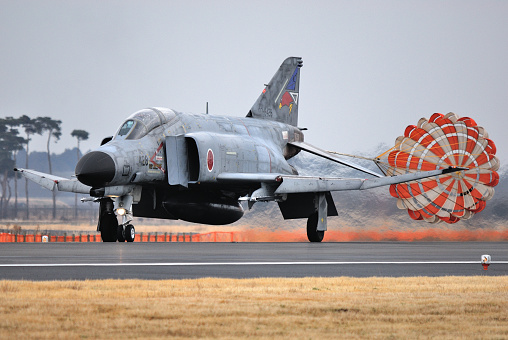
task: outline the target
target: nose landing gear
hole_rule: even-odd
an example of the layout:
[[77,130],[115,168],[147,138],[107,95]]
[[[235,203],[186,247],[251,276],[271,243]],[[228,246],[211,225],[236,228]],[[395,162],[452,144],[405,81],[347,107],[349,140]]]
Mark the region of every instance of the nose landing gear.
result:
[[[131,206],[132,208],[132,196],[124,196],[117,198],[115,202],[110,198],[103,198],[100,202],[100,207],[98,229],[101,233],[102,242],[117,242],[115,241],[124,242],[133,242],[135,238],[135,227],[130,223],[132,220]],[[115,210],[122,218],[122,223],[119,225]]]
[[131,212],[133,200],[133,195],[125,195],[117,198],[115,204],[116,211],[118,215],[122,216],[122,224],[118,226],[117,233],[117,237],[119,242],[133,242],[135,238],[135,231],[134,226],[130,223],[132,220],[132,212]]

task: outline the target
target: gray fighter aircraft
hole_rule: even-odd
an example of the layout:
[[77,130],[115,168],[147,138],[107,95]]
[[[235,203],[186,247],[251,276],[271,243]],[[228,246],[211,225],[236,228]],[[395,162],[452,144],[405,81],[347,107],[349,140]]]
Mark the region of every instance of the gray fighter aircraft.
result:
[[[220,225],[234,223],[245,214],[240,201],[247,201],[249,208],[257,201],[277,201],[284,219],[307,218],[307,234],[310,242],[321,242],[327,227],[327,216],[338,216],[330,191],[361,190],[424,178],[462,170],[453,168],[387,177],[339,158],[304,141],[303,129],[298,126],[299,86],[302,58],[290,57],[285,60],[254,104],[245,118],[183,113],[164,108],[143,109],[128,117],[113,137],[104,138],[99,148],[84,155],[75,168],[76,179],[67,179],[26,169],[14,169],[27,178],[50,190],[88,194],[91,200],[100,202],[98,228],[104,242],[126,241],[133,242],[136,230],[132,224],[133,216],[166,219],[179,219],[196,223]],[[302,150],[372,175],[372,179],[308,177],[299,176],[298,171],[286,162]]]

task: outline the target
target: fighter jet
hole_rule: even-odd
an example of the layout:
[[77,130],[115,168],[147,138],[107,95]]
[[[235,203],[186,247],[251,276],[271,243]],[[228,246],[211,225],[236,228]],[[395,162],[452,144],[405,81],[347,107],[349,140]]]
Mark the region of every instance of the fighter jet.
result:
[[[303,63],[301,58],[289,57],[282,64],[245,117],[241,118],[203,114],[188,114],[165,108],[150,108],[141,110],[129,116],[120,126],[114,136],[105,138],[99,148],[84,155],[77,164],[75,170],[76,178],[67,179],[26,169],[14,169],[27,178],[50,190],[88,194],[88,200],[99,202],[98,230],[104,242],[134,242],[135,229],[132,223],[134,217],[182,220],[203,224],[220,225],[230,224],[240,219],[245,214],[241,202],[246,201],[249,208],[258,201],[276,201],[284,219],[307,218],[307,234],[309,242],[321,242],[327,229],[327,217],[338,216],[330,191],[362,190],[415,180],[462,170],[457,168],[420,172],[388,177],[347,161],[305,142],[302,128],[298,128],[300,74]],[[371,178],[335,178],[299,176],[298,171],[287,162],[302,150],[366,173]]]

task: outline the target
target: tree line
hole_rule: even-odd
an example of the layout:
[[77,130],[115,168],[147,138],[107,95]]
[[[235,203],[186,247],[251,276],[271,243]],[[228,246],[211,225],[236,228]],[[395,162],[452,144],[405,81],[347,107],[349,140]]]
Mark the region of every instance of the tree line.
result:
[[[0,211],[0,218],[18,218],[18,173],[12,170],[17,163],[17,158],[18,152],[24,149],[26,151],[25,168],[29,169],[29,150],[31,138],[35,135],[47,135],[47,140],[46,147],[49,172],[52,175],[52,167],[50,153],[51,140],[58,141],[62,135],[61,128],[62,121],[53,119],[49,117],[41,117],[31,118],[26,115],[17,118],[13,117],[0,118],[0,182],[1,186]],[[77,157],[79,160],[80,152],[80,142],[88,139],[89,133],[84,130],[76,130],[71,131],[71,136],[77,138]],[[30,219],[28,180],[25,178],[25,196],[26,202],[25,207],[26,211],[25,213],[26,219]],[[53,219],[56,219],[56,192],[53,192]],[[14,193],[14,203],[11,205],[11,199]],[[14,189],[12,189],[11,182],[14,182]]]

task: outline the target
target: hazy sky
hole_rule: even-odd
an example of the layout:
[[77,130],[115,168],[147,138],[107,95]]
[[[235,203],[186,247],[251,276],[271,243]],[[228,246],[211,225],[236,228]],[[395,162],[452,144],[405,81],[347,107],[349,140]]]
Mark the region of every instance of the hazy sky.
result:
[[[74,128],[90,131],[90,140],[81,144],[83,151],[95,148],[105,136],[112,135],[128,115],[145,107],[160,106],[186,112],[202,113],[208,100],[211,114],[245,116],[282,61],[289,56],[303,56],[304,64],[301,75],[299,125],[307,128],[306,141],[321,147],[341,152],[369,151],[380,142],[392,144],[408,124],[416,124],[420,117],[452,111],[462,116],[469,116],[485,127],[496,144],[501,161],[508,160],[507,142],[508,104],[508,1],[149,1],[0,1],[0,116],[49,116],[63,121],[61,141],[51,146],[58,153],[76,144],[70,133]],[[39,138],[32,145],[32,150],[45,150],[45,141]]]

